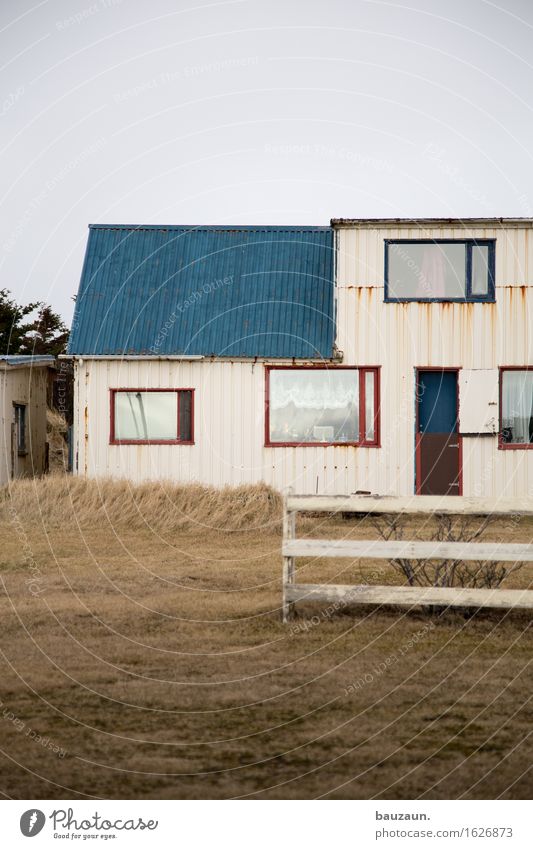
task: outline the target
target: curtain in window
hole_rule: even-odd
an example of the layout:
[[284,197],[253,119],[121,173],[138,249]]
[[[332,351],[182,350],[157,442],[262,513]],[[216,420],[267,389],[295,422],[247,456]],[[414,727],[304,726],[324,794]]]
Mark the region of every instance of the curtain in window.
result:
[[291,404],[300,409],[342,409],[350,405],[358,403],[358,375],[356,371],[328,372],[321,370],[314,373],[310,371],[302,371],[298,373],[289,371],[280,371],[271,372],[271,408],[276,409],[282,409]]
[[437,298],[446,296],[446,266],[444,252],[440,247],[432,244],[424,247],[423,259],[419,277],[419,283],[417,293],[418,297],[426,298],[430,297]]
[[504,371],[502,378],[502,427],[506,434],[506,440],[513,443],[528,443],[532,441],[533,423],[533,371]]
[[357,370],[296,369],[292,370],[271,370],[270,375],[270,440],[277,442],[297,443],[314,442],[357,442],[359,438],[359,374]]

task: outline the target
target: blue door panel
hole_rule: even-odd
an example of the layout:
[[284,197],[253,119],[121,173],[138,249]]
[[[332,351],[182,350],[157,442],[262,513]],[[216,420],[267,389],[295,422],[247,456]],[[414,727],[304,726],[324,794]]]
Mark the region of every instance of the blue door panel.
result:
[[457,428],[457,373],[452,371],[420,371],[418,375],[418,431],[424,433],[438,433],[443,434],[456,432]]

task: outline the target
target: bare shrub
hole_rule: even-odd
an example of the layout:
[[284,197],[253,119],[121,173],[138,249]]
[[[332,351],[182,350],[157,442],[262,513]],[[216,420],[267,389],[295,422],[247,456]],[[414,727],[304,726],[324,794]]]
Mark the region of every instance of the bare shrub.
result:
[[[397,558],[389,560],[390,564],[405,577],[409,585],[415,586],[479,588],[498,588],[510,574],[519,570],[524,564],[520,562],[504,564],[502,562],[481,560],[471,561],[432,558],[419,560]],[[433,514],[434,526],[424,538],[426,541],[445,542],[474,542],[480,539],[488,528],[497,521],[496,517],[454,516],[439,514]],[[383,540],[402,540],[409,520],[402,514],[384,514],[371,517],[371,522]],[[419,540],[423,539],[419,532],[410,530],[409,537]]]

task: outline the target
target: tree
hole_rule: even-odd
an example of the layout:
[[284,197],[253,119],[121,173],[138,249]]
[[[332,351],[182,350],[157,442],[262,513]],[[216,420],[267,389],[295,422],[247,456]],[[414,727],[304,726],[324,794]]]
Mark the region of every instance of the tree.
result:
[[[68,329],[58,314],[53,312],[52,308],[42,302],[35,302],[22,306],[16,303],[7,289],[1,289],[0,294],[0,354],[50,354],[56,356],[66,350],[69,333]],[[25,320],[37,311],[37,315],[30,321]]]
[[0,355],[19,353],[24,341],[32,326],[32,322],[24,322],[25,318],[41,306],[39,302],[29,304],[23,307],[19,306],[12,298],[10,292],[6,289],[0,289]]
[[38,315],[34,322],[30,325],[28,334],[22,344],[21,353],[38,354],[50,354],[56,356],[65,352],[69,336],[69,331],[59,315],[52,310],[50,306],[41,304]]

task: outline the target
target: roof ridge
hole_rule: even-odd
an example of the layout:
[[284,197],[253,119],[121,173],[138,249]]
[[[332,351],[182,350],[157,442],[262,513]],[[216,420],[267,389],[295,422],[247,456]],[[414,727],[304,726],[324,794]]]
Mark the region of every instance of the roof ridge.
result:
[[455,217],[400,217],[352,218],[332,218],[330,222],[332,228],[347,225],[365,225],[378,227],[382,225],[390,226],[419,225],[434,225],[438,226],[447,224],[458,225],[492,225],[496,224],[509,225],[515,224],[520,225],[533,225],[533,218],[528,216],[500,217],[481,216],[463,217],[457,216]]
[[101,224],[89,223],[89,229],[122,230],[172,230],[195,231],[213,231],[217,230],[228,231],[292,231],[327,231],[331,229],[330,225],[232,225],[227,224],[221,225],[151,224]]

